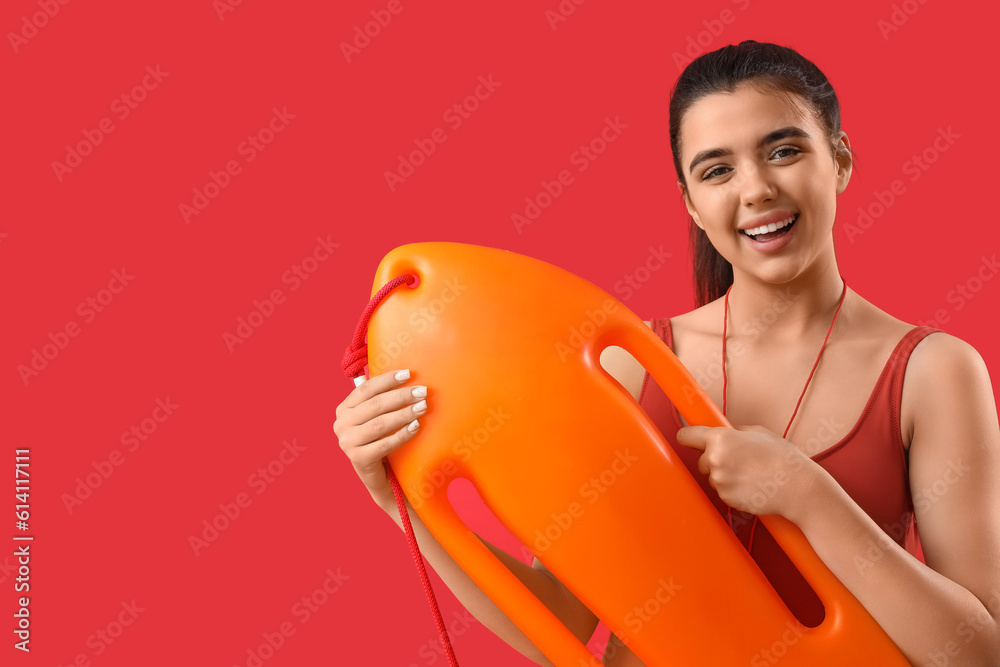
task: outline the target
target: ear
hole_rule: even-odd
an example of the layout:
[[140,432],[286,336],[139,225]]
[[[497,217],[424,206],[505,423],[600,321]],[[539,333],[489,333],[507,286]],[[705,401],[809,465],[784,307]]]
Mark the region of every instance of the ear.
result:
[[853,169],[853,155],[850,150],[850,141],[846,133],[841,130],[834,144],[834,158],[837,170],[837,194],[839,195],[845,191],[850,179]]
[[681,181],[677,181],[677,185],[681,193],[688,212],[691,216],[695,223],[700,229],[704,230],[704,227],[701,222],[700,218],[689,197],[685,186]]

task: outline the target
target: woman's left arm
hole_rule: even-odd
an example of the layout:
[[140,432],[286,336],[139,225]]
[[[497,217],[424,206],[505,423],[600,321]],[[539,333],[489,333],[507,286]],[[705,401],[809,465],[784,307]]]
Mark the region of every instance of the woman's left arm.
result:
[[[911,490],[926,566],[891,539],[847,493],[829,473],[777,435],[756,427],[733,430],[694,426],[679,430],[677,443],[704,450],[698,465],[725,502],[735,508],[760,514],[781,514],[798,525],[822,560],[868,610],[914,666],[1000,666],[1000,428],[989,375],[981,356],[967,343],[942,333],[922,340],[909,359],[903,390],[904,413],[912,415],[909,460]],[[761,477],[776,478],[793,479],[761,507],[751,503]]]
[[1000,428],[989,375],[980,354],[966,342],[938,333],[925,339],[910,356],[903,388],[904,413],[912,415],[908,474],[926,566],[892,541],[825,471],[807,501],[789,512],[788,518],[799,525],[818,554],[839,579],[850,589],[915,665],[983,666],[1000,664]]

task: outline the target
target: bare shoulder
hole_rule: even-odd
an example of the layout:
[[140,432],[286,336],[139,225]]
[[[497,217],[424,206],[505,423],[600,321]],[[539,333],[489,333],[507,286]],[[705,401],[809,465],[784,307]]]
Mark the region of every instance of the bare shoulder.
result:
[[704,349],[709,343],[718,340],[721,333],[719,326],[723,316],[723,299],[721,298],[684,313],[672,317],[670,321],[673,341],[673,350],[678,357],[700,348]]
[[[906,378],[922,385],[952,375],[969,378],[971,374],[986,374],[986,366],[981,356],[973,346],[960,338],[943,332],[935,332],[919,342],[910,355],[907,365]],[[861,325],[855,329],[870,339],[881,339],[886,343],[895,343],[917,325],[900,320],[888,314],[858,296],[859,305],[857,317]]]
[[911,400],[933,400],[934,396],[943,392],[957,392],[961,395],[970,392],[992,391],[989,374],[984,360],[974,346],[955,336],[942,332],[938,332],[924,338],[914,349],[908,362],[904,385],[904,398],[909,390]]
[[893,316],[874,305],[852,290],[853,294],[852,307],[848,309],[846,303],[844,311],[841,316],[845,319],[846,328],[850,333],[848,337],[861,344],[890,351],[915,325],[908,323]]
[[[645,369],[633,356],[622,348],[617,346],[609,346],[602,351],[600,361],[602,367],[624,387],[638,402],[645,374]],[[652,328],[652,321],[644,321],[647,327]]]
[[[941,415],[946,406],[953,405],[956,400],[970,408],[974,403],[986,408],[990,407],[981,401],[985,398],[992,404],[992,387],[986,364],[977,350],[968,342],[944,332],[936,332],[922,339],[913,349],[906,364],[901,402],[901,425],[903,432],[904,447],[908,448],[918,424]],[[900,321],[863,300],[857,317],[864,325],[857,328],[874,341],[881,340],[882,350],[889,349],[917,325]]]

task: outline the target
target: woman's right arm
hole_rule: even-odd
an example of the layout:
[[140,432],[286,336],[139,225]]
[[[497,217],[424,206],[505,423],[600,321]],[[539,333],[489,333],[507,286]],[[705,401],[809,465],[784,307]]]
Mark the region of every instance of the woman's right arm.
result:
[[[353,390],[337,408],[334,429],[342,449],[354,466],[356,472],[377,505],[402,529],[402,521],[382,462],[385,456],[407,442],[419,432],[418,416],[426,410],[413,411],[425,397],[413,393],[419,386],[402,386],[409,378],[408,373],[398,379],[393,371],[369,379]],[[407,502],[406,506],[417,542],[425,558],[457,598],[473,616],[514,649],[540,665],[552,665],[533,644],[459,566],[440,545]],[[536,559],[529,565],[483,540],[485,544],[510,570],[533,593],[584,643],[588,642],[598,623],[596,616],[584,605]]]

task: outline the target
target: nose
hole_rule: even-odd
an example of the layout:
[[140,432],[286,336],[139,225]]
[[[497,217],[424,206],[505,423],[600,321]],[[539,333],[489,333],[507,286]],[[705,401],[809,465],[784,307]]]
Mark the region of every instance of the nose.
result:
[[776,197],[777,193],[776,187],[772,180],[770,171],[755,164],[751,164],[743,168],[740,175],[739,188],[741,203],[745,206],[757,205],[771,201]]

